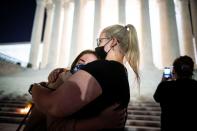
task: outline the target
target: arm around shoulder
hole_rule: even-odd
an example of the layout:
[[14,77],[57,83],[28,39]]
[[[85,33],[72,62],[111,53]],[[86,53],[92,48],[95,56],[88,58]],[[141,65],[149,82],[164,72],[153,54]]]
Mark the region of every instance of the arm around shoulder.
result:
[[[52,92],[49,92],[41,93],[42,95],[37,96],[37,100],[35,102],[38,106],[42,107],[42,112],[46,112],[50,115],[57,117],[65,117],[70,115],[76,112],[102,94],[102,89],[99,84],[94,77],[93,77],[87,72],[82,70],[80,71],[79,71],[73,75],[66,81],[56,90]],[[43,99],[40,101],[38,100]]]

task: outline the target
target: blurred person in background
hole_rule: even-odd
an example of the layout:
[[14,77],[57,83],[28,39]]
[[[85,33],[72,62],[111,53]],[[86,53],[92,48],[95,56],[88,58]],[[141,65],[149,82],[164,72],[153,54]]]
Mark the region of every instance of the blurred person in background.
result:
[[160,103],[161,111],[161,131],[192,131],[197,130],[197,126],[196,125],[197,123],[195,119],[197,119],[197,108],[196,104],[197,98],[197,81],[193,79],[192,78],[194,67],[194,63],[192,59],[188,56],[179,56],[173,63],[173,69],[170,76],[171,77],[165,78],[163,74],[163,77],[161,82],[158,86],[153,96],[156,102]]

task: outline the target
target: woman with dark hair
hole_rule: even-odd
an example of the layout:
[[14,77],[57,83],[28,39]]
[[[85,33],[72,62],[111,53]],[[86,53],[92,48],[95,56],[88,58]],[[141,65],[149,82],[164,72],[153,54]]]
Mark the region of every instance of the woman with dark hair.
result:
[[163,79],[163,80],[158,86],[155,92],[154,96],[153,96],[156,102],[160,103],[161,109],[161,131],[186,131],[197,130],[196,122],[195,120],[197,117],[197,106],[195,105],[197,98],[197,81],[193,79],[192,78],[194,66],[194,63],[192,59],[188,56],[182,56],[178,58],[173,62],[173,78],[168,79],[164,78]]
[[63,82],[63,81],[67,80],[68,76],[69,77],[76,72],[81,68],[88,63],[92,62],[93,61],[98,60],[98,57],[94,51],[90,50],[85,50],[81,52],[75,59],[71,65],[71,68],[70,69],[66,68],[58,68],[54,70],[49,74],[48,79],[48,85],[46,85],[50,88],[55,89],[59,87]]
[[[76,65],[83,64],[84,65],[98,59],[98,57],[96,53],[94,52],[96,51],[89,50],[85,50],[81,52],[75,59],[71,65],[71,66],[70,70],[73,71]],[[87,54],[92,55],[96,57],[84,56]],[[89,58],[84,58],[87,57]]]
[[48,79],[49,83],[54,83],[58,77],[60,73],[65,72],[68,74],[65,76],[70,76],[70,75],[75,73],[79,69],[86,64],[95,60],[98,60],[98,56],[96,55],[95,51],[91,50],[85,50],[81,52],[75,59],[72,63],[70,69],[66,68],[57,68],[55,69],[49,74]]

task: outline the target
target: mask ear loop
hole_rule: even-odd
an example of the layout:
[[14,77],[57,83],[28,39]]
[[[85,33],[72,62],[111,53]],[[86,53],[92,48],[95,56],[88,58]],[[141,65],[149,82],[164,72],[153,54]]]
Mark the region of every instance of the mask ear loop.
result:
[[[110,40],[104,45],[102,46],[105,47],[112,39],[111,37]],[[111,50],[110,48],[110,50],[105,53],[107,53]]]
[[[117,41],[115,45],[114,43],[113,47],[112,45],[111,48],[107,53],[112,49],[115,49],[113,48],[117,45],[118,41],[116,38]],[[111,41],[113,39],[112,37]]]

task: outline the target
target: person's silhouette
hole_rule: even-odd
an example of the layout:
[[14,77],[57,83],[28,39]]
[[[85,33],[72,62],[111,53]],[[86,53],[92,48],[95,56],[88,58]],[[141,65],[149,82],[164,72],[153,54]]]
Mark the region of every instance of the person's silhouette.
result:
[[197,119],[197,108],[196,104],[197,96],[197,81],[193,79],[192,78],[194,66],[194,63],[192,59],[188,56],[182,56],[178,58],[173,62],[173,77],[167,80],[164,78],[162,78],[162,81],[158,86],[153,96],[156,102],[160,103],[161,109],[161,131],[183,131],[181,130],[188,131],[192,131],[197,130],[197,126],[194,124],[197,124],[196,120],[194,119]]

